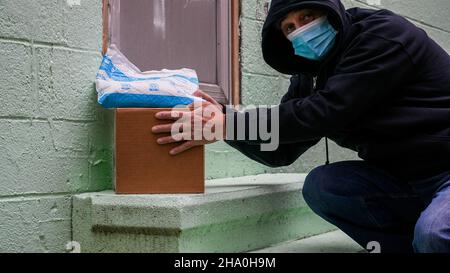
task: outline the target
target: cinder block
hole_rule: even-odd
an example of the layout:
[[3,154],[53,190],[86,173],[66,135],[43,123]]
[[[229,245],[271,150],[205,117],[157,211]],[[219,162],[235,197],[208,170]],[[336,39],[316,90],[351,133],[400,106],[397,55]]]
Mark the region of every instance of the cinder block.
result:
[[36,52],[38,75],[38,101],[39,107],[36,116],[46,118],[48,117],[78,120],[96,120],[99,107],[97,103],[97,96],[94,83],[101,59],[101,54],[88,53],[57,48],[37,47]]
[[[112,135],[107,134],[107,130],[102,134],[95,137],[89,137],[99,131],[97,127],[104,128],[104,123],[75,123],[59,121],[10,121],[0,120],[0,138],[2,142],[0,146],[0,166],[2,166],[2,174],[0,178],[0,196],[33,193],[83,192],[110,189],[112,172]],[[90,179],[91,174],[95,180]]]
[[450,6],[446,0],[442,0],[430,1],[425,4],[421,1],[417,0],[358,0],[359,1],[351,0],[342,1],[346,8],[357,7],[379,9],[384,8],[390,10],[408,18],[413,23],[424,30],[450,54],[450,22],[447,18],[447,15],[450,11]]
[[80,5],[76,5],[70,6],[68,0],[5,0],[0,2],[0,37],[22,39],[30,41],[49,43],[78,48],[100,51],[102,40],[102,1],[80,1]]
[[246,18],[250,18],[256,20],[264,21],[266,17],[265,4],[269,2],[268,0],[244,0],[246,1],[241,1],[241,13],[242,17]]
[[[69,192],[77,184],[88,184],[88,165],[87,158],[88,152],[87,139],[82,132],[85,125],[73,124],[63,124],[59,122],[50,122],[32,121],[28,122],[16,121],[0,121],[1,135],[3,142],[1,146],[0,163],[2,167],[3,174],[0,178],[0,195],[10,195],[24,193],[42,193]],[[64,138],[70,130],[74,134],[68,139]]]
[[283,95],[287,93],[290,83],[290,82],[287,78],[280,76],[268,76],[256,74],[246,73],[242,73],[242,89],[245,91],[242,95],[242,100],[245,105],[253,105],[257,106],[262,105],[262,106],[267,105],[269,106],[274,105],[279,105],[280,102]]
[[59,0],[65,3],[61,5],[63,6],[64,21],[63,28],[64,26],[65,43],[71,47],[83,48],[95,51],[100,52],[102,47],[102,34],[103,29],[102,14],[102,1],[97,1],[81,0],[79,5],[70,6],[68,0]]
[[254,73],[277,76],[281,74],[276,71],[268,65],[264,62],[261,46],[261,33],[264,22],[252,20],[246,18],[242,18],[241,21],[242,40],[241,47],[241,55],[242,71],[246,73]]
[[243,252],[269,246],[281,242],[323,233],[336,229],[313,214],[306,205],[301,194],[302,182],[305,176],[300,174],[279,174],[277,175],[265,175],[207,181],[206,194],[190,195],[117,195],[111,192],[93,193],[74,196],[73,209],[73,228],[74,240],[80,243],[82,252]]
[[113,189],[113,162],[114,128],[114,111],[98,108],[98,121],[92,124],[89,128],[89,170],[90,182],[88,187],[81,190],[83,191],[95,191]]
[[102,17],[102,1],[89,1],[81,0],[79,6],[75,5],[71,7],[66,4],[70,1],[64,0],[65,3],[63,11],[66,16],[64,22],[64,26],[65,36],[67,43],[70,47],[75,47],[84,48],[100,52],[102,47],[103,24]]
[[[39,1],[16,0],[5,0],[0,2],[0,36],[9,38],[26,39],[26,40],[35,38],[36,36],[33,32],[38,30],[37,20],[40,9],[45,7],[50,10],[57,10],[57,0],[49,1]],[[54,14],[56,15],[53,19],[53,24],[48,27],[41,30],[41,31],[46,32],[53,30],[58,27],[58,22],[61,22],[62,14]],[[46,35],[50,37],[45,40],[55,41],[59,39],[52,35]],[[44,6],[40,5],[43,3],[48,3]]]
[[71,200],[69,196],[62,196],[60,197],[45,197],[0,199],[0,253],[19,252],[65,252],[66,245],[71,239],[71,218],[70,220]]
[[373,5],[371,6],[382,8],[386,8],[400,14],[416,20],[438,28],[445,29],[447,32],[450,31],[450,22],[448,19],[448,15],[450,12],[450,5],[448,0],[437,0],[429,1],[425,2],[420,0],[360,0],[352,2],[358,2]]
[[204,147],[206,151],[205,160],[206,178],[211,179],[246,176],[264,173],[267,172],[267,167],[252,160],[246,157],[222,141]]
[[36,108],[35,102],[37,95],[33,86],[32,65],[32,48],[20,43],[14,43],[0,42],[0,90],[1,94],[0,99],[0,116],[30,116]]

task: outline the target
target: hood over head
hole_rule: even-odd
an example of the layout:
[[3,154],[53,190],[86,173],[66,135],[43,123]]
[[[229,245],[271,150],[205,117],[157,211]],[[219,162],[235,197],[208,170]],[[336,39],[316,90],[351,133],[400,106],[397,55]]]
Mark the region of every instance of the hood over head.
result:
[[[344,7],[340,0],[272,0],[270,6],[269,12],[262,31],[262,48],[264,60],[273,68],[281,73],[293,75],[301,73],[305,73],[316,74],[322,64],[337,52],[342,43],[343,38],[350,23],[348,16]],[[292,44],[284,35],[278,25],[281,20],[291,11],[304,8],[318,8],[326,10],[328,14],[328,19],[330,23],[338,32],[335,46],[323,61],[313,61],[296,55]]]

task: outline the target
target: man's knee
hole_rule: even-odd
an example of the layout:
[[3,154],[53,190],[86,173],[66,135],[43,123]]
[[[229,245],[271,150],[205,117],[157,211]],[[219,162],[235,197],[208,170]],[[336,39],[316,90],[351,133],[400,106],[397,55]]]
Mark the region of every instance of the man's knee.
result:
[[333,175],[331,175],[327,167],[328,166],[321,166],[312,170],[306,177],[302,191],[303,196],[307,204],[314,210],[320,209],[321,205],[326,201],[324,199],[326,198],[325,191],[330,188],[325,184],[329,183],[333,183]]
[[448,220],[446,219],[432,217],[431,215],[422,215],[419,219],[415,227],[413,245],[415,252],[422,253],[445,253],[450,252],[450,233],[448,227]]
[[367,190],[367,182],[361,179],[361,175],[355,175],[355,173],[365,172],[368,168],[364,162],[360,161],[344,161],[318,167],[311,171],[306,178],[303,188],[303,196],[305,201],[313,211],[320,215],[341,215],[346,213],[348,207],[361,206],[358,196],[363,196]]

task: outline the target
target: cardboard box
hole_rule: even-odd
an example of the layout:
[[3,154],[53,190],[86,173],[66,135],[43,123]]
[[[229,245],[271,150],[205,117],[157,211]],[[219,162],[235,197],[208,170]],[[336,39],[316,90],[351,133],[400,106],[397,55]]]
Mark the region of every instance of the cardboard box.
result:
[[171,109],[117,109],[115,117],[115,191],[119,194],[169,194],[186,193],[204,193],[205,188],[204,183],[205,179],[204,174],[204,146],[196,147],[177,156],[171,156],[168,152],[179,144],[175,144],[161,145],[156,142],[157,138],[164,136],[164,134],[155,135],[152,131],[152,127],[157,124],[171,123],[155,119],[155,113]]

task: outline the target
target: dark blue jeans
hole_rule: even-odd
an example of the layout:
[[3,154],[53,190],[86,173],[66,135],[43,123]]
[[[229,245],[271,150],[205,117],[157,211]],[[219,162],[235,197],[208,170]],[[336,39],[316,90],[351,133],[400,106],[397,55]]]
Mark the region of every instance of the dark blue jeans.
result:
[[313,211],[326,220],[338,227],[366,249],[368,242],[376,241],[381,244],[381,253],[406,253],[410,252],[433,253],[450,253],[450,171],[446,173],[421,181],[400,181],[381,170],[369,165],[363,161],[346,161],[323,166],[316,168],[307,176],[303,190],[303,195],[306,201]]

